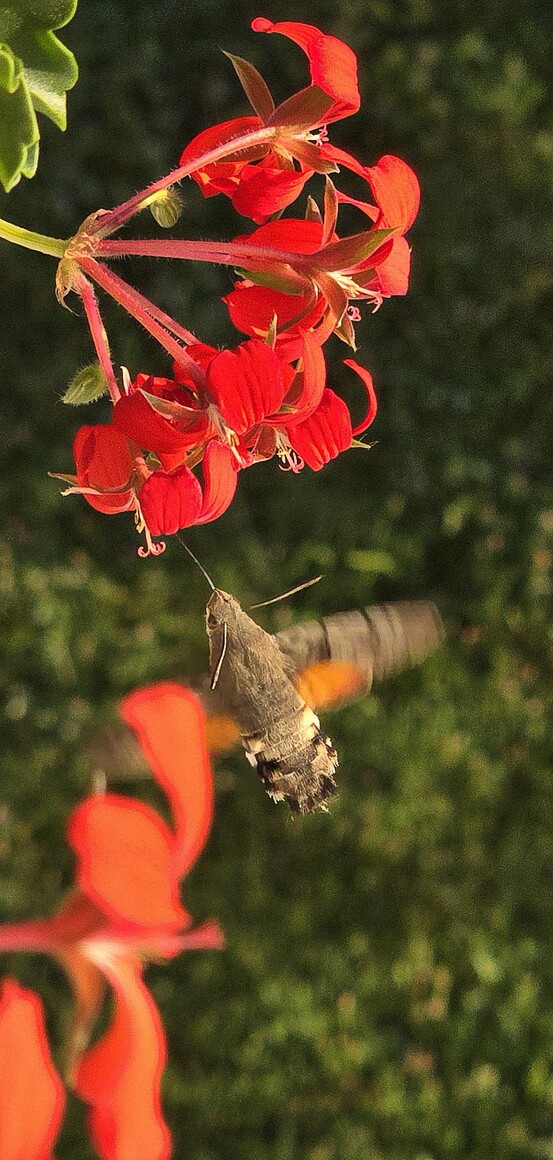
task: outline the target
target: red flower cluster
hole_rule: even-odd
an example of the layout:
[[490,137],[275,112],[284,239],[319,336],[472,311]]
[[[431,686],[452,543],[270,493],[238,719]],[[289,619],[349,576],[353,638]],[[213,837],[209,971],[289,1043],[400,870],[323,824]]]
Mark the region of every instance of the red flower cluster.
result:
[[[0,949],[51,953],[68,973],[75,999],[73,1026],[66,1050],[67,1081],[89,1107],[89,1129],[101,1160],[168,1160],[172,1142],[160,1108],[160,1082],[166,1055],[164,1031],[158,1011],[142,977],[143,962],[149,958],[170,959],[186,949],[221,948],[224,939],[216,922],[208,921],[195,928],[179,900],[179,882],[199,856],[209,832],[212,810],[212,777],[206,749],[204,713],[194,695],[178,685],[162,684],[127,695],[120,708],[124,721],[133,728],[155,776],[170,800],[175,829],[171,829],[153,809],[133,799],[111,793],[90,796],[71,814],[66,835],[77,859],[76,886],[59,911],[49,918],[0,926]],[[0,992],[0,1154],[4,1160],[47,1160],[65,1107],[63,1088],[49,1054],[40,999],[7,978]],[[108,986],[112,989],[113,1010],[108,1028],[92,1046],[87,1046]]]
[[[366,301],[376,309],[386,297],[407,292],[411,251],[404,237],[418,212],[419,188],[415,173],[401,159],[387,155],[369,167],[328,141],[326,125],[359,111],[356,58],[347,45],[308,24],[255,19],[254,31],[282,33],[300,47],[307,56],[311,84],[277,106],[255,66],[230,56],[254,114],[226,121],[200,132],[184,149],[178,169],[119,208],[92,217],[69,246],[59,281],[63,294],[71,284],[81,295],[115,408],[111,425],[82,427],[75,441],[76,476],[66,478],[97,509],[107,513],[132,510],[148,541],[143,554],[163,550],[151,538],[218,518],[233,499],[239,470],[276,455],[283,466],[296,471],[306,464],[316,471],[352,444],[353,437],[366,429],[377,414],[371,374],[350,359],[345,362],[362,378],[369,400],[365,419],[355,429],[341,397],[327,386],[322,346],[334,332],[355,350],[354,322],[361,318],[356,301]],[[103,261],[126,253],[218,262],[238,268],[241,276],[224,299],[234,325],[249,338],[234,349],[220,351],[201,342],[106,267]],[[109,240],[109,236],[142,207],[163,198],[169,186],[187,175],[194,179],[206,198],[223,192],[239,213],[255,221],[257,228],[228,242]],[[121,393],[114,377],[89,276],[104,288],[148,329],[173,357],[173,378],[140,374],[131,382],[127,375]],[[323,207],[309,197],[306,217],[281,218],[315,173],[326,175]],[[370,226],[344,238],[338,234],[338,217],[342,204],[358,209]],[[339,190],[328,174],[347,168],[362,184],[359,199]],[[193,471],[203,461],[204,487]]]

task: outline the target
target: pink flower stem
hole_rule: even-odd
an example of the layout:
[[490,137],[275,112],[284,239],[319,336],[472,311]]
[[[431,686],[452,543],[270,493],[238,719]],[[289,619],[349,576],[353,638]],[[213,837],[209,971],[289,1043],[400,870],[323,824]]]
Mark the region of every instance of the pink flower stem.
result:
[[79,266],[150,333],[200,388],[204,388],[205,382],[202,372],[180,343],[165,330],[135,298],[135,292],[122,280],[100,263],[84,255],[79,255],[78,260]]
[[30,920],[26,922],[10,923],[0,925],[0,952],[19,951],[35,951],[47,953],[52,953],[54,949],[54,940],[46,922],[39,920]]
[[194,334],[182,326],[174,319],[144,296],[134,287],[116,275],[113,271],[109,271],[113,284],[117,283],[122,293],[128,296],[129,300],[133,300],[139,310],[144,310],[150,317],[158,322],[170,333],[179,338],[186,344],[195,344],[199,341]]
[[101,317],[94,289],[88,279],[80,276],[75,284],[83,303],[95,349],[102,369],[105,376],[112,401],[115,405],[121,396],[112,366],[107,335]]
[[105,237],[119,228],[137,212],[141,211],[144,202],[158,192],[173,185],[208,165],[225,159],[249,148],[270,143],[278,136],[278,129],[264,126],[246,134],[225,142],[185,165],[179,167],[138,193],[128,200],[99,217],[90,232],[97,236]]
[[245,243],[163,239],[146,240],[100,240],[95,244],[94,251],[98,257],[109,258],[128,256],[139,256],[183,259],[251,268],[270,267],[271,263],[284,263],[295,268],[308,267],[312,262],[312,255],[280,250],[265,246],[252,245]]

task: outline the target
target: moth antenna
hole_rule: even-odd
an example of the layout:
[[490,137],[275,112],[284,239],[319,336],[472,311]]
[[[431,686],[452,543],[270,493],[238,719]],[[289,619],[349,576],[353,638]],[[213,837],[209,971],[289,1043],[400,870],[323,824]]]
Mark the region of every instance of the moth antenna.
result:
[[318,583],[323,578],[324,574],[321,574],[271,599],[250,606],[251,610],[271,605],[295,594]]
[[228,635],[226,622],[223,622],[223,639],[221,652],[210,683],[211,692],[215,690],[219,678],[227,647],[227,637]]
[[216,591],[216,587],[206,571],[192,551],[177,532],[176,537],[179,542],[192,559],[207,581],[212,591]]

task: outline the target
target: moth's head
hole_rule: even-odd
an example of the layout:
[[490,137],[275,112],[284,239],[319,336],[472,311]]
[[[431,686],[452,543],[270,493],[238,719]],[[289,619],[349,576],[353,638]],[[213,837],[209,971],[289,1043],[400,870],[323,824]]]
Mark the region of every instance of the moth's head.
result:
[[238,601],[231,595],[219,589],[215,589],[212,594],[207,604],[206,613],[206,621],[208,633],[209,632],[226,623],[228,627],[235,623],[242,610]]

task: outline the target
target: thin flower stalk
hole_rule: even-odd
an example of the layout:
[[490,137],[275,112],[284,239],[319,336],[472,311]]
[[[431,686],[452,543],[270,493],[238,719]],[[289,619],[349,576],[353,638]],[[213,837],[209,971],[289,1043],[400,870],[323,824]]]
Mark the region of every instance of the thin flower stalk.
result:
[[105,376],[112,402],[117,403],[121,395],[112,366],[107,335],[101,317],[94,289],[86,277],[80,276],[77,282],[76,287],[83,303],[96,353]]

